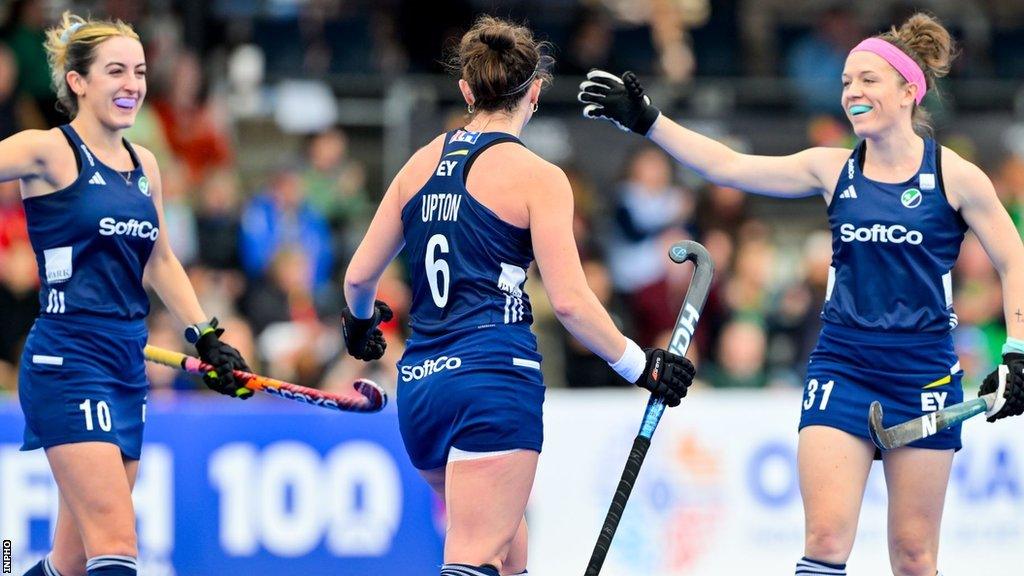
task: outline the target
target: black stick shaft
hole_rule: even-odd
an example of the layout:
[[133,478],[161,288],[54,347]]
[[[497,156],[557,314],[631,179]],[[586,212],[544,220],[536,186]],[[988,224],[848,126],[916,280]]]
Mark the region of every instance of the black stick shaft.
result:
[[622,515],[650,445],[650,440],[643,436],[638,435],[635,440],[607,514],[584,576],[597,576],[601,570]]
[[[661,398],[652,397],[646,409],[640,433],[636,438],[586,570],[585,576],[598,576],[608,553],[611,543],[649,447],[651,440],[665,407]],[[687,240],[674,244],[669,250],[669,256],[674,263],[693,261],[695,266],[694,274],[669,342],[668,351],[681,356],[685,355],[691,341],[698,320],[708,296],[714,272],[714,265],[706,248],[694,241]]]

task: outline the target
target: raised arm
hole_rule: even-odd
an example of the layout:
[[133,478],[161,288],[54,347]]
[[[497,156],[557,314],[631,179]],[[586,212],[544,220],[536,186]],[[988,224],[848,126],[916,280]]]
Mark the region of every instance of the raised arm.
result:
[[693,365],[687,360],[661,350],[641,350],[638,345],[621,333],[587,283],[572,232],[573,205],[572,190],[564,172],[552,165],[544,163],[539,167],[521,171],[528,179],[520,188],[527,190],[531,233],[535,257],[549,298],[559,321],[576,339],[607,362],[618,373],[627,380],[665,398],[666,404],[673,406],[680,402],[693,378]]
[[978,238],[1001,278],[1004,313],[1008,337],[1002,351],[1003,363],[985,379],[978,394],[997,392],[997,401],[988,413],[989,421],[1024,413],[1024,245],[1008,213],[999,201],[991,181],[979,168],[950,151],[943,149],[944,173],[951,202],[960,209],[962,216]]
[[580,87],[579,100],[585,104],[584,117],[608,119],[624,130],[630,130],[646,136],[683,164],[711,182],[751,192],[779,197],[801,197],[823,194],[828,198],[849,151],[835,148],[812,148],[792,155],[775,157],[742,154],[715,140],[683,127],[662,114],[651,103],[635,75],[627,71],[621,78],[600,70],[592,70]]

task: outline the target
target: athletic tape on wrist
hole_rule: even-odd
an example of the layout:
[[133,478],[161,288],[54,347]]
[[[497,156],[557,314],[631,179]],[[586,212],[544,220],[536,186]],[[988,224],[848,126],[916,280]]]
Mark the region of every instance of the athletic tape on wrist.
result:
[[626,337],[626,347],[624,352],[620,358],[614,363],[609,363],[610,367],[626,380],[631,383],[639,379],[646,365],[646,353],[632,340]]
[[1012,337],[1008,337],[1002,348],[1002,354],[1004,355],[1010,353],[1019,353],[1024,354],[1024,340]]

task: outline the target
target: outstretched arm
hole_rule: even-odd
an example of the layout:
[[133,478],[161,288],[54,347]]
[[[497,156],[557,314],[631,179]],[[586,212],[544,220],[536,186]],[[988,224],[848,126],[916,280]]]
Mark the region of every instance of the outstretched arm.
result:
[[789,156],[773,157],[742,154],[715,140],[688,129],[666,117],[655,108],[632,72],[627,72],[620,78],[602,70],[592,70],[580,87],[579,100],[585,104],[584,117],[608,119],[620,127],[646,136],[686,166],[711,182],[756,193],[780,197],[802,197],[830,193],[842,164],[849,154],[848,150],[829,148],[812,148]]

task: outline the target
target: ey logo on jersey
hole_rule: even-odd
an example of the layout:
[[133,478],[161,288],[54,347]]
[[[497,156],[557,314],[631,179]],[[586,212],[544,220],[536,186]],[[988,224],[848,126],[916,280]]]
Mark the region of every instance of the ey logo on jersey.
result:
[[917,207],[923,202],[923,194],[918,188],[909,188],[902,193],[901,198],[901,202],[904,207],[912,209]]
[[149,189],[149,181],[147,177],[143,174],[138,181],[138,187],[140,192],[144,195],[148,197],[151,195]]

